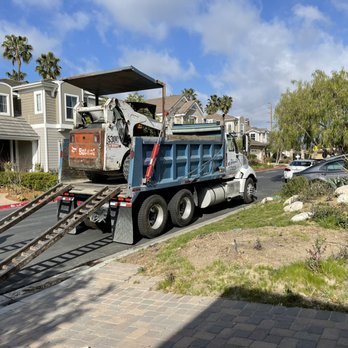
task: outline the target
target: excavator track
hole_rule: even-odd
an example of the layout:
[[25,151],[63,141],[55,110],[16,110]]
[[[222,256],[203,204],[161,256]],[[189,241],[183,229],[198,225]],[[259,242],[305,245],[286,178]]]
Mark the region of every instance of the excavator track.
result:
[[5,259],[0,264],[0,280],[4,280],[14,273],[21,269],[33,259],[42,253],[59,240],[66,234],[92,214],[105,203],[115,196],[120,192],[120,188],[111,188],[105,186],[66,216],[29,243]]
[[72,185],[64,185],[60,183],[55,186],[24,206],[18,209],[4,218],[0,222],[0,234],[4,232],[11,227],[20,222],[26,217],[32,214],[58,196],[65,192],[70,190],[72,187]]

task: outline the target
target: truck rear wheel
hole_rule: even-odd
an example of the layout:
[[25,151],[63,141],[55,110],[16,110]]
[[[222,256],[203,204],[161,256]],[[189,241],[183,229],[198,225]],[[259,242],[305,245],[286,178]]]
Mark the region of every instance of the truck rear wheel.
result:
[[254,180],[250,177],[246,180],[245,184],[244,189],[243,199],[246,204],[252,203],[254,201],[255,197],[255,184]]
[[194,210],[195,206],[192,194],[188,189],[184,189],[179,191],[173,196],[168,205],[168,209],[171,217],[171,220],[174,226],[182,227],[188,225],[192,219],[194,214]]
[[163,231],[166,225],[167,220],[168,216],[167,204],[165,200],[161,196],[157,195],[151,195],[144,200],[141,205],[138,214],[137,220],[140,234],[144,237],[149,238],[154,238],[160,235]]

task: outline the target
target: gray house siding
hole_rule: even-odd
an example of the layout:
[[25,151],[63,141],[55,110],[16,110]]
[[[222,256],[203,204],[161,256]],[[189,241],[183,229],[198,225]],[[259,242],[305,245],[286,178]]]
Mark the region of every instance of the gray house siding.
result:
[[49,124],[54,124],[58,123],[57,114],[57,109],[56,104],[55,102],[56,98],[51,96],[51,93],[46,91],[45,95],[46,111],[46,122]]
[[55,129],[48,128],[47,130],[48,148],[48,169],[51,170],[58,170],[59,166],[59,141],[62,141],[64,138],[60,132],[59,132]]
[[61,95],[62,115],[62,123],[72,124],[74,120],[68,119],[66,117],[66,106],[67,108],[66,101],[66,97],[67,95],[76,96],[78,97],[78,102],[82,101],[83,99],[83,92],[80,88],[76,87],[64,82],[61,86]]
[[21,92],[23,91],[19,92],[21,103],[22,116],[24,117],[29,124],[33,125],[38,124],[42,124],[44,121],[44,117],[43,113],[35,114],[34,109],[34,92]]

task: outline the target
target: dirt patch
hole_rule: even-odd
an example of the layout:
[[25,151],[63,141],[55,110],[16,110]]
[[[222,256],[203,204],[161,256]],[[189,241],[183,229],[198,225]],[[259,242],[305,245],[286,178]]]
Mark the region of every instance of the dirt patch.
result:
[[7,199],[17,202],[26,201],[31,201],[43,193],[40,191],[31,190],[26,188],[14,186],[13,187],[7,186],[9,187],[0,187],[0,193],[3,193]]
[[235,264],[256,266],[261,265],[277,267],[297,261],[306,259],[308,255],[307,249],[311,249],[315,240],[320,236],[325,238],[327,247],[324,256],[329,256],[338,252],[341,247],[348,244],[348,231],[334,230],[329,230],[314,226],[290,226],[288,227],[266,227],[254,229],[246,229],[227,232],[215,233],[198,237],[191,241],[180,251],[180,255],[185,257],[198,269],[202,269],[216,261],[221,261]]

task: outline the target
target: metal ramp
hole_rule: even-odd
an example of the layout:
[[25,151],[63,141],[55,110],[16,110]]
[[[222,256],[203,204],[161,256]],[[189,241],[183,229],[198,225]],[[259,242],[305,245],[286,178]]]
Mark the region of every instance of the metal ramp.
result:
[[105,186],[66,216],[52,227],[47,230],[39,236],[0,263],[0,280],[4,280],[10,275],[21,269],[32,260],[46,250],[71,230],[92,214],[105,203],[120,192],[120,188],[111,188]]
[[58,196],[71,189],[73,185],[64,185],[60,183],[55,186],[24,206],[18,209],[4,218],[0,222],[0,234],[4,232],[11,227],[21,221],[26,217],[32,214]]

